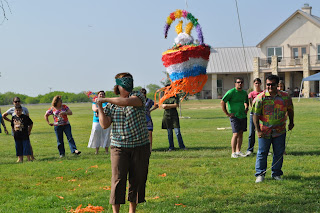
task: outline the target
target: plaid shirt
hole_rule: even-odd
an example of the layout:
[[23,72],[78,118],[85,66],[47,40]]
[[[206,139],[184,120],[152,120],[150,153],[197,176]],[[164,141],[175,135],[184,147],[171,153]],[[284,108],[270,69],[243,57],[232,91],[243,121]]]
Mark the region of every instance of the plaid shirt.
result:
[[146,124],[145,104],[146,102],[144,95],[136,91],[132,91],[129,96],[136,96],[141,99],[142,103],[142,107],[135,107],[131,106],[121,107],[117,105],[109,103],[104,107],[104,111],[105,115],[111,117],[112,124],[113,124],[111,132],[111,145],[118,147],[131,148],[144,145],[150,143],[148,137],[148,132]]
[[256,97],[254,101],[252,110],[253,114],[259,116],[260,124],[261,131],[263,132],[265,138],[278,137],[286,132],[286,126],[287,114],[286,116],[288,110],[293,110],[293,105],[292,100],[288,94],[288,93],[279,90],[275,97],[270,96],[269,90],[265,90]]

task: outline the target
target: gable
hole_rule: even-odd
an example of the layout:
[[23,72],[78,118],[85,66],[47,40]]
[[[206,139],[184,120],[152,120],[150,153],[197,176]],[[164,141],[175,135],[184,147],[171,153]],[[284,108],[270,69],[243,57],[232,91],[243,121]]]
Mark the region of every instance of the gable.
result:
[[[266,45],[266,42],[270,43],[270,41],[269,40],[273,38],[273,40],[280,40],[273,45],[278,45],[282,43],[292,34],[298,30],[301,26],[305,25],[306,28],[306,23],[309,23],[307,29],[313,29],[311,30],[305,31],[309,33],[309,32],[313,30],[317,30],[320,29],[320,18],[306,13],[299,10],[298,10],[294,13],[287,19],[282,23],[256,46],[261,48],[261,47]],[[272,37],[277,36],[277,39],[276,39]]]
[[[304,44],[309,44],[315,37],[319,37],[320,35],[320,27],[317,26],[311,22],[303,16],[299,14],[297,14],[291,19],[283,26],[278,30],[261,45],[261,49],[264,46],[284,46],[288,44],[291,46],[299,45]],[[319,41],[320,43],[320,38]]]

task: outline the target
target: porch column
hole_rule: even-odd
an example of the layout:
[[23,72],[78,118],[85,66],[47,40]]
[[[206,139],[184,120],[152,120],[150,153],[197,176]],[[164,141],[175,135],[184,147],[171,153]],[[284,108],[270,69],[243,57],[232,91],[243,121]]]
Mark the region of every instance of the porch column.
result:
[[265,77],[265,73],[261,72],[260,74],[259,72],[259,77],[261,80],[261,89],[264,90],[265,90],[265,80],[266,82]]
[[285,89],[286,91],[289,86],[291,91],[292,90],[294,89],[292,88],[291,87],[291,72],[285,72],[285,87],[286,87]]
[[211,74],[211,79],[212,83],[211,81],[212,89],[212,99],[216,99],[218,98],[217,89],[217,74]]
[[[309,76],[310,76],[309,61],[309,56],[308,54],[304,54],[303,57],[303,78],[305,78]],[[304,81],[303,86],[304,90],[303,88],[304,96],[305,98],[309,98],[310,90],[310,81]]]
[[271,66],[271,70],[273,75],[278,75],[278,58],[275,54],[274,56],[272,56]]
[[259,78],[260,68],[259,57],[254,57],[253,60],[253,70],[251,82],[252,83],[254,79]]

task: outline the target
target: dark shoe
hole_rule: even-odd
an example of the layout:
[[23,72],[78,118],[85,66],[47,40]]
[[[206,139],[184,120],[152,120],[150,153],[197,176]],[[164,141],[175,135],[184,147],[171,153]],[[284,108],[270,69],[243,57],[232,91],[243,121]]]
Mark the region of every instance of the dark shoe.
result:
[[63,154],[61,154],[60,157],[61,158],[65,157],[65,155]]
[[74,153],[74,154],[79,155],[81,154],[81,151],[76,150]]

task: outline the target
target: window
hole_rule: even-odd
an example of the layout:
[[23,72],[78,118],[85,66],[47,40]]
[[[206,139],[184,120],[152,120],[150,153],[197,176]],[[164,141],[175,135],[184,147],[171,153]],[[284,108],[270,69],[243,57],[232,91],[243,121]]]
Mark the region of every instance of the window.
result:
[[269,47],[267,50],[267,55],[268,63],[272,64],[271,63],[271,59],[273,55],[279,56],[278,57],[278,62],[280,62],[283,56],[282,51],[282,47]]
[[320,45],[318,45],[317,48],[317,60],[320,61]]
[[302,58],[304,54],[308,54],[309,52],[309,48],[308,50],[307,46],[301,46],[299,47],[292,47],[291,52],[292,50],[292,57],[293,59]]
[[299,57],[299,52],[298,48],[292,48],[293,56],[294,59]]

